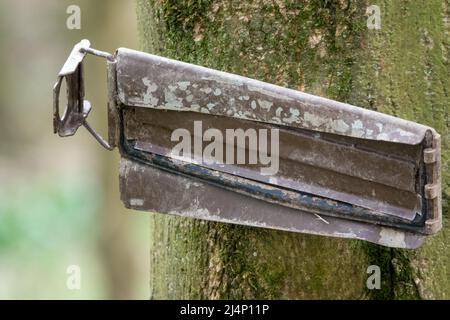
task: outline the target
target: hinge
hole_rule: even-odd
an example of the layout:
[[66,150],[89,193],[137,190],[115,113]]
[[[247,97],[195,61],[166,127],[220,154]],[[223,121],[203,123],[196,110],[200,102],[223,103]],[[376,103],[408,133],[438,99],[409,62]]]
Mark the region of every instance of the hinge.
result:
[[428,234],[434,234],[442,228],[441,189],[441,176],[440,172],[441,158],[440,152],[441,148],[441,136],[434,131],[431,143],[431,147],[424,149],[423,158],[426,168],[426,173],[427,179],[426,184],[424,187],[424,193],[427,203],[427,219],[425,223],[425,232]]

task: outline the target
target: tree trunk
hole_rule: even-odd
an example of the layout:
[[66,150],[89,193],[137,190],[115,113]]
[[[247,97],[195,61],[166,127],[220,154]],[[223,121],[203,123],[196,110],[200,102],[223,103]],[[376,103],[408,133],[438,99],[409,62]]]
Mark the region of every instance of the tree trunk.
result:
[[[399,1],[377,0],[381,15],[381,30],[368,29],[366,10],[372,3],[363,1],[325,0],[286,1],[278,0],[241,1],[186,0],[182,1],[138,0],[138,22],[142,46],[145,51],[246,76],[391,114],[432,126],[441,133],[443,140],[443,165],[444,219],[448,220],[450,191],[449,180],[449,131],[450,80],[449,76],[450,12],[448,1]],[[346,240],[216,223],[152,213],[151,222],[151,298],[193,299],[286,298],[450,298],[450,228],[444,220],[444,230],[432,238],[419,250],[395,250],[355,240]],[[382,281],[380,290],[369,290],[366,286],[368,265],[379,265]]]

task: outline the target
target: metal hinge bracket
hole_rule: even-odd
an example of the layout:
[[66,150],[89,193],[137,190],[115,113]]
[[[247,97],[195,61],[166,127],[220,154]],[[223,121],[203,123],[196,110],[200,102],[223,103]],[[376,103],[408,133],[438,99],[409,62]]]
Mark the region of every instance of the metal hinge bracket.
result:
[[[55,84],[53,88],[53,131],[62,137],[73,136],[80,126],[84,126],[93,137],[104,147],[110,151],[114,148],[100,135],[96,131],[86,120],[88,115],[91,110],[91,106],[90,102],[84,99],[84,95],[83,60],[86,54],[90,54],[104,58],[111,61],[115,57],[108,53],[90,48],[90,41],[85,39],[81,41],[74,47],[59,73]],[[62,117],[60,116],[59,103],[59,99],[61,86],[64,79],[66,80],[67,88],[67,105],[64,113]]]

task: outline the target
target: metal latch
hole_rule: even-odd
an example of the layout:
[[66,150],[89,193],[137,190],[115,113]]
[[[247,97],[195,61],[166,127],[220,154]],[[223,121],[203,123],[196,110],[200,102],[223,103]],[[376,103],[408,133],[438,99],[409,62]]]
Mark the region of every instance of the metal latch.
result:
[[[121,198],[126,207],[216,221],[314,234],[365,240],[391,247],[414,248],[420,246],[426,237],[439,231],[442,225],[440,167],[440,136],[433,128],[395,117],[248,78],[120,47],[113,55],[90,48],[86,39],[75,46],[59,74],[54,90],[54,131],[61,136],[71,136],[82,125],[109,151],[117,146],[122,157],[119,175]],[[91,107],[84,97],[82,61],[87,53],[106,58],[108,74],[108,142],[97,134],[86,120]],[[67,82],[68,105],[62,119],[59,114],[59,91],[64,77]]]
[[[59,73],[57,80],[53,88],[53,123],[54,133],[56,133],[61,137],[65,137],[74,135],[80,126],[84,126],[99,143],[104,147],[109,150],[113,149],[106,140],[101,137],[89,124],[86,119],[91,109],[90,101],[84,100],[84,90],[83,67],[82,62],[86,54],[90,54],[111,60],[115,59],[111,54],[90,48],[90,41],[85,39],[74,46],[74,47]],[[67,106],[62,118],[60,117],[59,104],[60,88],[65,78],[67,85]]]

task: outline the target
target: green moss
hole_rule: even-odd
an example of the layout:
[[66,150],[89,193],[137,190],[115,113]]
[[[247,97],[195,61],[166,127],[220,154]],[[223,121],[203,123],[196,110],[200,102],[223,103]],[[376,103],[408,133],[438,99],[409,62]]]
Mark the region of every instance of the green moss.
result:
[[[448,26],[437,22],[448,16],[448,2],[434,1],[377,1],[381,9],[382,30],[367,30],[365,13],[369,1],[267,1],[175,1],[139,0],[137,12],[143,49],[177,59],[247,76],[392,114],[431,125],[443,135],[443,178],[444,202],[450,199],[449,174],[449,95]],[[199,222],[190,219],[154,216],[153,247],[161,251],[153,255],[153,285],[156,298],[372,298],[380,299],[432,297],[450,297],[450,252],[445,232],[434,238],[417,252],[390,249],[357,241],[342,240],[214,223]],[[372,264],[378,265],[382,272],[382,290],[366,290],[367,267]],[[448,205],[443,212],[449,216]]]

